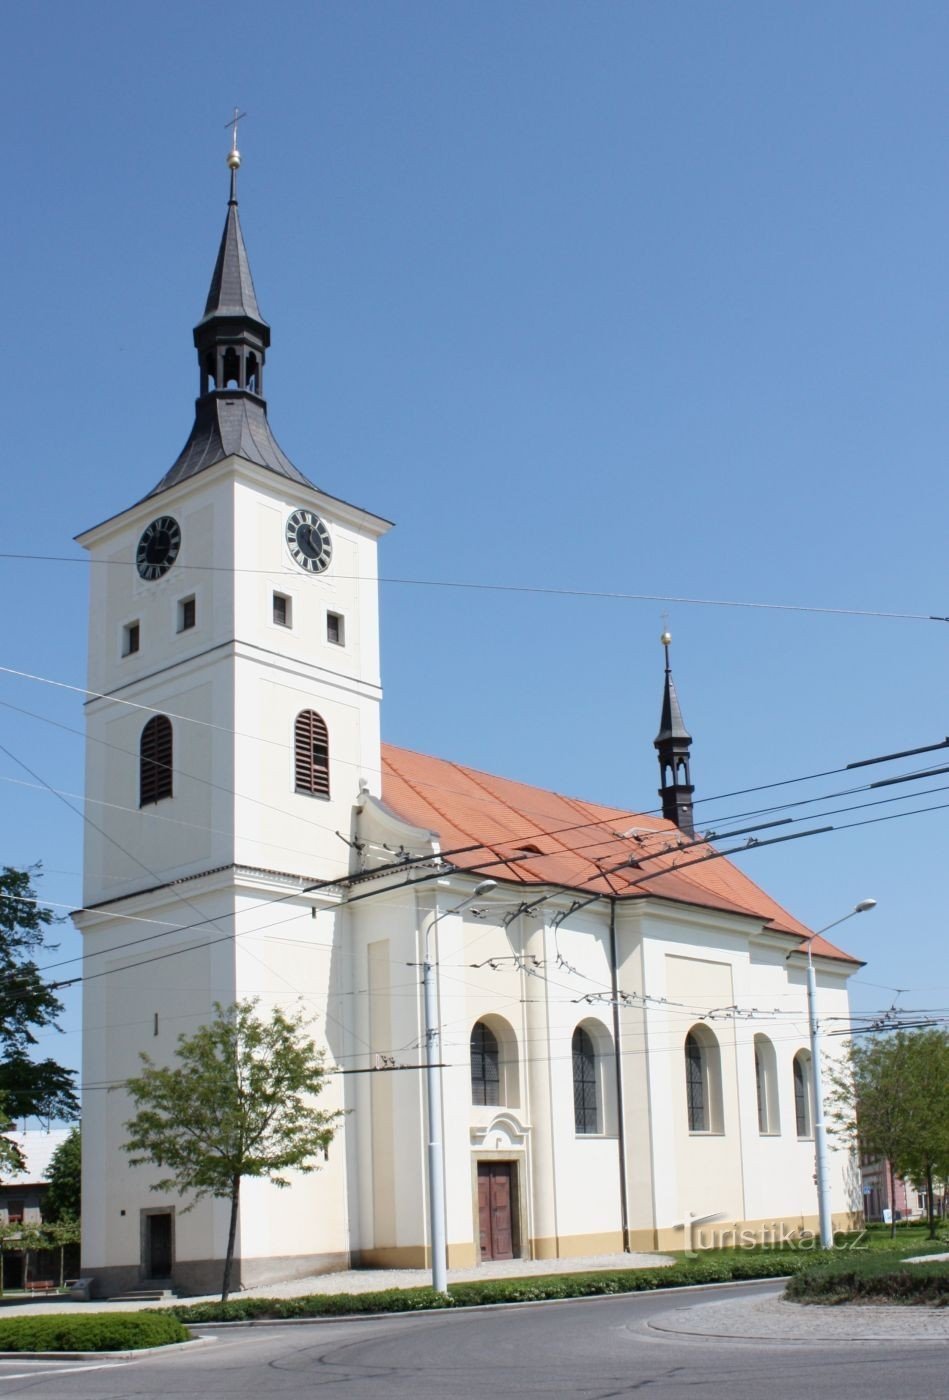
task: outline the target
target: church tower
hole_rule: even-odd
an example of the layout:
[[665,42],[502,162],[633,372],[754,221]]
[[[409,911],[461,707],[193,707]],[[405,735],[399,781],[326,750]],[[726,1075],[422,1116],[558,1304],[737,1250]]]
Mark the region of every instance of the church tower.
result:
[[670,667],[669,653],[672,637],[667,630],[661,638],[665,654],[665,673],[660,728],[654,742],[658,754],[661,776],[660,796],[663,817],[673,822],[690,838],[694,836],[692,795],[694,791],[690,776],[690,752],[692,739],[684,724]]
[[[352,813],[360,791],[379,795],[381,782],[377,543],[390,522],[321,490],[283,453],[270,428],[263,382],[271,332],[259,309],[238,213],[236,138],[225,224],[202,317],[194,330],[200,385],[191,432],[179,457],[145,497],[78,537],[92,563],[88,675],[84,910],[75,917],[84,937],[84,1084],[117,1085],[138,1071],[140,1051],[168,1063],[178,1037],[211,1017],[214,1005],[258,995],[262,1011],[302,999],[332,1062],[346,1055],[329,1003],[341,977],[339,890],[303,895],[306,887],[344,877],[354,866]],[[87,1194],[83,1267],[115,1289],[171,1273],[198,1289],[217,1278],[226,1235],[218,1202],[205,1202],[175,1226],[176,1204],[151,1191],[148,1170],[130,1168],[121,1148],[130,1105],[124,1093],[90,1093],[84,1106]],[[267,1258],[301,1256],[300,1272],[347,1255],[343,1128],[326,1167],[286,1194],[255,1182],[242,1202],[238,1277],[267,1276]]]

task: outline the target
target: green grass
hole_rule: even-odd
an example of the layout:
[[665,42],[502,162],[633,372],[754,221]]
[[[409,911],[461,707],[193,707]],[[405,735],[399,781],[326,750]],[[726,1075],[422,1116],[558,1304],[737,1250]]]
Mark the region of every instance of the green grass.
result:
[[158,1312],[144,1312],[84,1314],[80,1315],[60,1314],[45,1316],[25,1316],[6,1319],[0,1318],[0,1351],[33,1352],[65,1351],[104,1352],[137,1350],[190,1340],[190,1333],[176,1318]]

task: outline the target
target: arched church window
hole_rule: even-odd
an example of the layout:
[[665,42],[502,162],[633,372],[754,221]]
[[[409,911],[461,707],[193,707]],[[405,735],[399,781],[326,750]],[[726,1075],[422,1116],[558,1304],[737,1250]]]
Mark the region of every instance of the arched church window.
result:
[[689,1132],[698,1133],[719,1133],[723,1131],[721,1067],[718,1043],[713,1033],[705,1026],[695,1025],[687,1035],[684,1046],[687,1108]]
[[247,357],[246,368],[247,389],[252,392],[258,392],[258,376],[259,372],[257,356],[251,352]]
[[500,1084],[500,1063],[499,1042],[492,1030],[480,1020],[473,1026],[470,1043],[472,1102],[477,1105],[496,1105],[501,1103]]
[[600,1131],[596,1057],[593,1041],[589,1033],[579,1025],[573,1033],[572,1050],[575,1122],[575,1129],[578,1134],[594,1134]]
[[204,358],[204,371],[205,377],[204,392],[207,392],[208,388],[213,389],[217,388],[216,379],[216,371],[215,356],[213,351],[208,351]]
[[811,1062],[809,1052],[802,1050],[795,1055],[793,1062],[793,1078],[796,1126],[797,1136],[801,1138],[810,1138],[813,1134],[810,1087],[810,1076]]
[[754,1058],[759,1132],[763,1135],[773,1135],[780,1133],[776,1059],[774,1047],[770,1039],[762,1034],[755,1034],[754,1039]]
[[172,795],[173,734],[171,721],[165,715],[155,715],[147,722],[142,731],[140,743],[140,806],[152,804]]
[[328,731],[324,719],[315,711],[305,710],[298,715],[295,722],[295,791],[327,798],[330,796]]

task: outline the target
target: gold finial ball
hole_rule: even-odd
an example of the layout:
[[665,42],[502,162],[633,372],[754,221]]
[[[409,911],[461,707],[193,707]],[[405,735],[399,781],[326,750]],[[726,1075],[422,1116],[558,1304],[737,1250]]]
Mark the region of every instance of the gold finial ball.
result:
[[240,151],[235,147],[229,151],[227,158],[227,165],[232,170],[236,170],[240,167],[241,161]]
[[665,646],[670,646],[672,639],[671,633],[667,631],[664,631],[661,636],[661,643]]

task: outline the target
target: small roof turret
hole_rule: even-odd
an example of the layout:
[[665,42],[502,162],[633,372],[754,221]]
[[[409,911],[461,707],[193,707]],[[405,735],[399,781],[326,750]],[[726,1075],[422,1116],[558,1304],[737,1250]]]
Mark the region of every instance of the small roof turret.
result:
[[660,796],[663,816],[672,821],[689,837],[694,835],[692,795],[694,791],[690,775],[690,750],[692,738],[685,726],[670,667],[669,652],[672,638],[668,631],[664,631],[661,638],[665,653],[665,673],[660,728],[654,743],[657,750],[661,774]]

